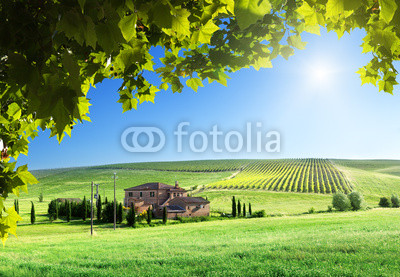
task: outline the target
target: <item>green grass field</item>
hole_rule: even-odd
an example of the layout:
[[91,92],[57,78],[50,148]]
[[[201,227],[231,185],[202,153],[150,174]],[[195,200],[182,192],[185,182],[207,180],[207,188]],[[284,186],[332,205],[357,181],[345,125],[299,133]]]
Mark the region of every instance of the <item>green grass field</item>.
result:
[[[212,185],[221,182],[230,182],[244,174],[249,165],[265,164],[274,161],[235,160],[155,163],[154,168],[148,163],[33,171],[40,183],[29,187],[29,194],[22,193],[20,197],[20,213],[23,218],[17,230],[19,238],[10,236],[0,258],[0,276],[210,276],[400,276],[400,262],[398,255],[400,240],[400,209],[377,209],[379,197],[400,194],[400,161],[321,160],[321,163],[333,167],[347,183],[349,188],[362,192],[371,210],[358,212],[330,213],[325,212],[332,201],[332,194],[326,193],[266,190],[251,186],[240,188],[216,188]],[[121,225],[114,232],[109,224],[95,224],[95,237],[89,237],[89,225],[78,219],[66,224],[61,218],[50,224],[47,217],[47,208],[50,200],[60,197],[89,197],[91,180],[100,184],[100,195],[113,198],[113,172],[117,173],[117,198],[120,202],[124,196],[123,189],[148,182],[161,182],[172,184],[176,180],[193,195],[207,197],[213,211],[230,213],[232,195],[245,204],[252,203],[252,210],[265,210],[268,218],[241,219],[181,224],[134,229]],[[29,225],[30,200],[35,203],[37,224]],[[300,165],[293,166],[291,171],[306,172]],[[38,203],[38,196],[43,191],[44,202]],[[317,214],[306,214],[312,206]],[[288,161],[275,161],[277,165]],[[261,171],[257,177],[264,178]],[[6,203],[11,204],[12,196]]]
[[400,260],[397,255],[400,248],[400,209],[376,209],[362,212],[332,213],[295,216],[252,219],[241,219],[195,223],[136,229],[128,228],[120,228],[114,231],[108,226],[96,227],[94,238],[89,237],[89,226],[80,224],[45,224],[19,227],[19,239],[10,238],[0,257],[0,275],[5,276],[243,276],[400,276]]

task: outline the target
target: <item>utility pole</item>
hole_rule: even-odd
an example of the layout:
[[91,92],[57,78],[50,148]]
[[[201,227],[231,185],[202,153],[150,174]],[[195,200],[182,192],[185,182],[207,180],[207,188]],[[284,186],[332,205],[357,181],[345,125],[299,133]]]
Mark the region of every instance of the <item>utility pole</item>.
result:
[[91,236],[93,236],[93,190],[94,184],[92,180],[91,187]]
[[116,228],[116,173],[114,173],[114,231]]

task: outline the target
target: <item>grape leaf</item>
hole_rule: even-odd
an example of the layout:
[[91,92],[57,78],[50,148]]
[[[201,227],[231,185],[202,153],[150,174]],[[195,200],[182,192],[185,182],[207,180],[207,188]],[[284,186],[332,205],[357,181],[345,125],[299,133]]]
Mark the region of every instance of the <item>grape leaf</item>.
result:
[[125,40],[128,42],[133,38],[136,33],[136,25],[137,17],[136,13],[134,13],[128,16],[124,16],[120,21],[118,25]]
[[398,7],[395,0],[379,0],[379,4],[381,9],[380,13],[380,17],[387,23],[390,23]]
[[245,29],[250,25],[255,23],[263,18],[265,14],[268,14],[271,10],[271,3],[267,0],[236,0],[234,8],[235,15],[239,26],[242,30]]
[[191,78],[186,81],[186,85],[190,87],[191,87],[196,93],[199,86],[202,87],[204,86],[200,78]]

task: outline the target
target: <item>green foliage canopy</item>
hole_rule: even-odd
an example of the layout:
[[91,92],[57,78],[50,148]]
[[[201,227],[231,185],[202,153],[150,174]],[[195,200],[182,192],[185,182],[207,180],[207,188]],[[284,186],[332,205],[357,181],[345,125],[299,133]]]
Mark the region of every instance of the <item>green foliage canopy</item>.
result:
[[[271,67],[273,59],[280,55],[286,59],[294,53],[294,48],[303,49],[306,44],[300,37],[304,31],[318,34],[321,26],[338,33],[339,37],[355,28],[362,28],[367,32],[362,45],[363,52],[373,53],[372,61],[358,71],[363,83],[378,85],[379,89],[392,94],[396,80],[397,72],[393,64],[400,57],[400,11],[395,0],[218,0],[189,1],[185,0],[166,0],[154,1],[132,0],[70,0],[66,1],[44,0],[15,0],[0,2],[0,138],[7,149],[2,151],[0,167],[0,236],[4,244],[9,233],[14,234],[19,217],[14,208],[6,208],[4,202],[10,192],[18,196],[21,190],[27,192],[27,185],[37,183],[36,179],[29,173],[26,165],[16,168],[16,160],[20,154],[28,154],[28,142],[36,137],[39,129],[48,129],[60,142],[65,135],[70,135],[74,125],[90,120],[88,90],[104,79],[122,79],[123,83],[118,91],[123,112],[134,109],[141,103],[154,100],[156,92],[170,88],[174,92],[181,92],[185,85],[196,91],[206,80],[226,85],[229,73],[245,68]],[[163,50],[162,65],[157,67],[150,52],[156,46]],[[151,83],[145,78],[147,72],[154,72],[159,78],[157,85]]]

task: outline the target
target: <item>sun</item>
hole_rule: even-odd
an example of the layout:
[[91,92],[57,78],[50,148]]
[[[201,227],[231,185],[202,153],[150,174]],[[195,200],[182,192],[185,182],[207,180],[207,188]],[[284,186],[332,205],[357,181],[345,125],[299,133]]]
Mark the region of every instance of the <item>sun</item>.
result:
[[335,65],[335,63],[327,59],[322,60],[322,59],[318,60],[318,59],[308,63],[305,67],[303,74],[306,74],[307,77],[305,79],[309,86],[312,88],[320,90],[322,89],[326,90],[334,83],[335,75],[338,69]]
[[311,66],[311,74],[310,78],[316,83],[319,84],[323,84],[329,82],[333,74],[331,73],[333,73],[329,65],[325,64],[319,62]]

